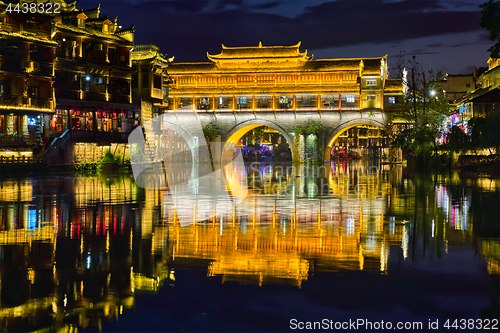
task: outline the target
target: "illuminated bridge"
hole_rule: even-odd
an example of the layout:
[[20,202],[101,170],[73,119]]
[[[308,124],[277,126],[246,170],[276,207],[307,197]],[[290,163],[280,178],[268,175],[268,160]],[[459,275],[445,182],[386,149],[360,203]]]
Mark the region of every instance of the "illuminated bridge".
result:
[[[391,112],[397,110],[403,94],[402,80],[387,78],[387,57],[315,60],[305,52],[299,52],[300,43],[290,46],[227,47],[222,44],[222,53],[215,55],[206,54],[211,62],[193,63],[175,63],[170,65],[169,73],[174,82],[169,92],[169,113],[193,113],[203,126],[213,122],[221,129],[221,141],[236,143],[248,132],[260,126],[266,126],[279,132],[290,145],[294,161],[317,160],[329,160],[332,147],[341,134],[353,127],[364,128],[358,137],[344,139],[345,144],[356,146],[361,143],[372,146],[387,146],[383,132],[389,120]],[[299,130],[308,128],[312,122],[319,123],[327,130],[320,134]]]

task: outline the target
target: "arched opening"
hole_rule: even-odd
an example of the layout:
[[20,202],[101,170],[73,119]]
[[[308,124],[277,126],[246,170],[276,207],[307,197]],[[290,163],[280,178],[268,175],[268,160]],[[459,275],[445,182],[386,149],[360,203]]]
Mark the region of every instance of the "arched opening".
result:
[[346,124],[335,129],[325,151],[325,160],[344,158],[355,159],[363,157],[380,157],[388,153],[389,145],[389,139],[382,124],[370,122],[371,123],[358,123]]
[[245,161],[293,161],[292,136],[287,133],[281,128],[275,124],[265,121],[249,121],[237,126],[230,131],[226,140],[226,145],[238,146]]

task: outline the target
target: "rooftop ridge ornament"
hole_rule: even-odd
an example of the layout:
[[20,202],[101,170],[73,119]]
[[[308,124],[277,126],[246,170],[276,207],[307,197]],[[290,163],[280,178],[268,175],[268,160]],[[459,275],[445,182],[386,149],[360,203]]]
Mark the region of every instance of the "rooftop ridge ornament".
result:
[[299,49],[301,44],[300,40],[297,44],[289,46],[263,46],[261,40],[257,46],[229,47],[221,43],[222,51],[218,54],[211,55],[207,52],[208,59],[214,62],[225,61],[234,61],[238,59],[275,59],[279,58],[284,59],[307,61],[312,59],[312,56],[307,56],[307,50],[302,54]]

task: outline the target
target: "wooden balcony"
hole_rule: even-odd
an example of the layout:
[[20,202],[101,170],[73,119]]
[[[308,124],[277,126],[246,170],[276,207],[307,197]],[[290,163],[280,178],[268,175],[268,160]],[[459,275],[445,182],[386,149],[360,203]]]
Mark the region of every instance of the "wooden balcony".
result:
[[152,98],[163,100],[163,93],[162,89],[152,88],[151,95]]
[[2,56],[0,56],[0,70],[6,71],[19,72],[25,72],[26,70],[25,68],[26,62],[25,60],[18,58],[13,58]]
[[0,99],[0,106],[6,106],[19,107],[29,109],[33,108],[44,109],[53,109],[54,103],[52,99],[48,99],[28,98],[21,96],[2,96]]
[[42,62],[37,62],[32,61],[30,64],[31,74],[46,76],[53,76],[53,65],[52,63]]
[[106,102],[106,95],[105,93],[89,92],[83,92],[83,96],[82,100],[88,101],[101,102]]
[[35,135],[22,136],[18,136],[10,135],[0,134],[0,145],[1,147],[12,146],[34,146],[36,143],[36,139]]
[[114,103],[130,103],[130,96],[128,95],[114,94],[110,94],[109,97],[109,102]]

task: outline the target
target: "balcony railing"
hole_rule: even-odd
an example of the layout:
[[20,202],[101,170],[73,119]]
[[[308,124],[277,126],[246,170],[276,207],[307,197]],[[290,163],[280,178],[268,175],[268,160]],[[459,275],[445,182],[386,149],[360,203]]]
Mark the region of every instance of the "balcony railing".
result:
[[36,144],[36,139],[35,135],[22,136],[6,135],[2,134],[1,136],[0,134],[0,146],[31,146]]
[[151,92],[151,97],[158,99],[163,99],[163,93],[162,89],[153,88]]
[[53,66],[51,63],[35,62],[31,62],[32,73],[47,76],[52,76],[53,74]]
[[2,56],[1,58],[0,56],[0,69],[3,70],[9,71],[24,72],[25,70],[26,61],[22,59],[11,58]]
[[81,99],[88,101],[102,102],[106,102],[106,94],[104,93],[88,92],[84,92],[83,94],[83,98]]
[[2,70],[20,72],[27,72],[40,75],[49,76],[53,76],[53,64],[46,62],[28,61],[23,59],[17,58],[13,58],[2,56],[0,56],[0,69]]
[[53,109],[53,100],[49,99],[27,98],[22,96],[2,96],[0,99],[0,106],[10,106],[21,107],[32,108],[49,109]]
[[130,96],[128,95],[122,95],[114,94],[110,94],[109,97],[109,102],[120,103],[130,103]]
[[31,99],[30,105],[33,107],[48,109],[52,109],[53,107],[53,101],[48,99],[37,99],[31,98],[30,101]]

